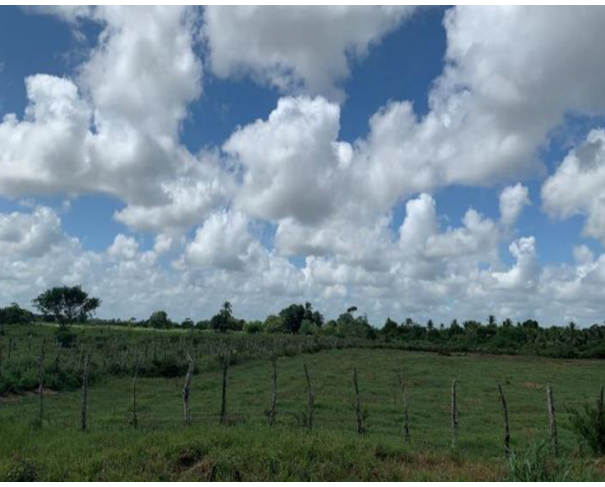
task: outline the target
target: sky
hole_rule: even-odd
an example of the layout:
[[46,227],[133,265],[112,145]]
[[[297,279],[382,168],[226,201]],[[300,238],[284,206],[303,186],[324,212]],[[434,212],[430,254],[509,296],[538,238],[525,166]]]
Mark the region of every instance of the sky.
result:
[[543,325],[575,323],[585,326],[605,320],[605,63],[605,9],[598,7],[206,7],[4,7],[0,7],[0,307],[14,301],[24,306],[49,286],[78,284],[103,301],[97,315],[106,318],[144,318],[162,308],[175,320],[210,318],[229,299],[238,318],[261,319],[292,303],[310,301],[330,319],[354,305],[378,327],[387,319],[445,322],[469,319],[538,319]]

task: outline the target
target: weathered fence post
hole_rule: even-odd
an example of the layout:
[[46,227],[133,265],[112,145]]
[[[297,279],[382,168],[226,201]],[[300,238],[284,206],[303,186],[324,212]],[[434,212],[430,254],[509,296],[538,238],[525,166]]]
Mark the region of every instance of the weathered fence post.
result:
[[133,395],[133,418],[132,416],[133,428],[138,429],[137,403],[137,381],[139,368],[141,363],[142,357],[139,357],[135,364],[135,367],[133,377],[132,393]]
[[63,345],[61,341],[59,344],[59,348],[56,356],[54,362],[55,367],[57,370],[58,372],[60,365],[60,360],[63,349]]
[[277,379],[276,364],[277,358],[275,354],[272,354],[271,358],[272,370],[272,381],[271,400],[271,404],[269,412],[269,423],[271,427],[275,424],[276,414],[276,389]]
[[500,384],[498,384],[498,388],[500,396],[500,401],[502,406],[505,432],[504,440],[505,448],[505,454],[507,458],[510,456],[510,433],[509,426],[508,413],[506,399],[503,392],[502,388]]
[[28,356],[30,355],[31,349],[32,333],[28,334],[28,338],[27,347]]
[[88,353],[85,359],[82,380],[82,385],[81,408],[81,430],[84,431],[87,429],[87,416],[88,394],[88,386],[90,370],[91,355],[92,354]]
[[304,370],[306,378],[307,386],[307,426],[309,430],[312,430],[313,422],[314,399],[312,391],[310,378],[306,363],[304,365]]
[[555,407],[553,397],[552,388],[549,383],[547,386],[547,398],[548,408],[550,423],[550,431],[552,450],[554,455],[557,456],[559,455],[559,449],[557,429],[556,419],[555,412]]
[[451,417],[452,439],[452,448],[455,448],[457,443],[459,423],[458,419],[457,396],[457,382],[454,378],[452,382],[451,395]]
[[359,395],[358,382],[358,378],[357,369],[355,366],[353,376],[353,380],[355,392],[355,406],[356,410],[357,430],[358,434],[362,434],[364,432],[363,425],[363,421],[362,412]]
[[184,387],[182,391],[183,407],[183,418],[186,425],[190,424],[191,418],[189,407],[190,387],[192,377],[194,369],[194,363],[192,358],[187,354],[188,368],[186,375]]
[[597,398],[597,423],[600,427],[603,421],[604,409],[604,389],[603,385],[601,385],[598,397]]
[[39,412],[38,423],[40,427],[42,426],[44,410],[44,367],[45,345],[45,338],[43,337],[41,345],[41,351],[38,362],[39,396]]
[[227,398],[227,384],[228,374],[229,360],[229,356],[224,356],[222,359],[222,393],[221,400],[220,423],[221,425],[225,424],[226,420]]
[[405,386],[402,380],[401,382],[400,380],[402,396],[403,414],[403,430],[404,442],[409,445],[410,443],[409,421],[408,406],[408,401],[405,392]]

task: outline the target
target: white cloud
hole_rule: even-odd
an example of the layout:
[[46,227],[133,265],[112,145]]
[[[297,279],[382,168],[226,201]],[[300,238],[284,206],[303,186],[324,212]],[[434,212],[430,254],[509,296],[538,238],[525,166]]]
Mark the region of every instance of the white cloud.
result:
[[339,130],[339,107],[320,98],[280,98],[277,108],[271,113],[266,121],[259,120],[236,131],[222,148],[243,167],[243,184],[235,200],[236,206],[254,216],[270,220],[276,220],[291,217],[305,223],[315,222],[327,216],[332,210],[338,196],[336,186],[341,168],[346,162],[347,149],[335,141]]
[[130,260],[134,259],[137,255],[139,248],[138,244],[134,238],[126,236],[122,234],[118,234],[115,238],[114,241],[107,251],[108,255],[114,258],[119,259]]
[[524,207],[530,204],[529,193],[528,188],[519,183],[514,186],[506,187],[500,194],[500,200],[499,204],[501,217],[500,220],[502,225],[506,227],[510,227],[516,222]]
[[545,210],[555,217],[566,218],[576,214],[587,215],[587,220],[584,229],[584,234],[598,239],[605,243],[605,130],[599,129],[591,131],[580,145],[569,152],[553,175],[546,180],[542,188],[542,199]]
[[0,213],[0,253],[8,257],[39,257],[47,252],[64,238],[59,217],[55,212],[45,207],[37,207],[30,213],[15,212],[6,214]]
[[245,216],[239,213],[233,213],[225,211],[211,215],[197,231],[195,238],[187,247],[185,253],[187,262],[194,265],[213,267],[233,271],[242,271],[255,250],[254,241],[248,230],[249,222]]
[[[250,75],[287,93],[268,116],[235,130],[222,147],[193,154],[181,143],[181,130],[190,105],[202,95],[203,65],[197,55],[200,9],[98,8],[54,10],[55,14],[76,26],[84,17],[98,23],[102,31],[97,44],[72,78],[36,74],[26,79],[28,106],[23,117],[9,113],[0,124],[0,195],[20,200],[43,194],[104,193],[120,199],[125,205],[113,217],[132,228],[157,234],[150,250],[137,237],[119,234],[105,252],[86,252],[78,239],[65,235],[57,212],[34,204],[25,212],[0,213],[0,293],[7,298],[27,301],[50,284],[81,284],[104,300],[105,314],[144,316],[160,304],[174,315],[208,316],[226,299],[232,299],[244,317],[261,317],[291,302],[309,299],[332,316],[354,302],[378,323],[385,317],[483,318],[490,313],[524,319],[531,316],[560,323],[565,319],[592,320],[600,316],[605,257],[581,245],[572,250],[575,264],[539,266],[539,237],[517,236],[515,226],[524,207],[530,204],[528,189],[520,184],[507,187],[499,194],[500,216],[491,218],[470,207],[461,222],[445,227],[431,192],[450,185],[498,186],[545,171],[537,156],[566,115],[601,115],[605,110],[603,9],[459,8],[449,10],[444,21],[448,43],[444,70],[429,92],[429,113],[420,117],[409,100],[391,101],[372,116],[367,135],[355,141],[339,140],[343,80],[349,75],[351,59],[362,56],[407,17],[411,11],[387,8],[209,8],[204,16],[209,68],[221,77]],[[605,130],[595,130],[569,154],[542,188],[543,207],[554,217],[586,216],[585,234],[605,241]],[[406,217],[398,229],[394,223],[396,205],[405,203]],[[507,244],[515,263],[506,266],[497,249]],[[304,266],[292,265],[290,257],[304,258]],[[197,231],[190,241],[184,236],[191,227]]]
[[209,47],[211,68],[216,75],[225,77],[249,74],[262,82],[266,82],[285,92],[297,92],[302,90],[313,95],[321,94],[331,99],[341,99],[344,94],[336,85],[350,74],[350,58],[364,56],[372,44],[380,42],[384,35],[393,30],[412,14],[414,7],[374,6],[366,7],[350,6],[210,6],[205,9],[205,23],[203,31]]

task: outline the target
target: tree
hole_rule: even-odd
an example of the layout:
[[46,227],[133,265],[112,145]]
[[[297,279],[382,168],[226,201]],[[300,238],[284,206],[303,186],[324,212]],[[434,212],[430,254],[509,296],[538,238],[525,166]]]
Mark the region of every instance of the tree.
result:
[[238,323],[236,319],[232,315],[232,306],[230,302],[226,301],[217,315],[213,316],[210,321],[210,325],[211,329],[224,333],[228,331],[228,330],[237,329]]
[[397,334],[398,330],[398,324],[389,317],[386,321],[381,331],[383,335],[388,336],[394,336]]
[[172,324],[166,312],[162,310],[153,312],[147,322],[149,327],[159,329],[164,329],[171,328]]
[[279,316],[284,320],[284,325],[287,332],[294,334],[298,333],[302,324],[302,322],[305,317],[305,306],[297,304],[293,304],[283,309],[279,312]]
[[318,328],[322,327],[324,320],[323,315],[317,311],[314,311],[311,303],[307,302],[303,305],[297,304],[293,304],[281,310],[279,316],[283,319],[286,331],[293,334],[296,334],[300,331],[303,321],[306,320],[313,324]]
[[191,318],[187,318],[181,323],[181,327],[184,329],[191,329],[195,326],[193,321]]
[[90,318],[95,311],[101,304],[101,300],[95,297],[91,297],[78,286],[70,287],[65,286],[61,287],[55,287],[46,291],[33,300],[34,305],[45,317],[52,316],[63,328],[76,321],[83,322]]
[[16,303],[12,303],[11,305],[4,308],[0,308],[0,324],[26,324],[32,321],[33,317],[31,312],[22,308]]
[[263,326],[266,332],[271,333],[285,333],[286,330],[284,321],[282,317],[274,315],[269,315],[265,320]]

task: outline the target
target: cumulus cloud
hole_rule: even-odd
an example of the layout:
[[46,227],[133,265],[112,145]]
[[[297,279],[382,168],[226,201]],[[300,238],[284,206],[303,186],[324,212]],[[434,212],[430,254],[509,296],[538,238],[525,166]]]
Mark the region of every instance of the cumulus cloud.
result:
[[98,7],[85,10],[58,9],[49,11],[68,21],[85,17],[103,26],[98,43],[73,79],[44,75],[33,75],[26,80],[29,105],[22,121],[14,114],[6,115],[0,126],[0,144],[4,148],[0,160],[0,195],[11,197],[52,193],[72,195],[99,192],[115,196],[128,205],[115,217],[136,229],[160,231],[180,231],[203,220],[206,212],[223,201],[229,193],[230,177],[223,169],[217,158],[207,154],[193,155],[179,142],[180,126],[187,113],[187,106],[202,93],[202,63],[195,53],[195,10],[184,8],[130,8]]
[[298,92],[302,90],[313,95],[321,94],[331,99],[342,99],[344,94],[337,84],[350,74],[350,58],[364,56],[372,44],[376,44],[385,36],[413,13],[413,6],[372,6],[366,7],[322,6],[210,6],[205,9],[204,35],[208,42],[210,66],[214,73],[222,78],[250,73],[254,78],[272,85],[284,92]]
[[0,213],[0,252],[6,256],[33,257],[39,257],[49,251],[53,246],[61,241],[64,237],[59,218],[55,212],[45,207],[37,207],[30,213],[24,213],[16,212],[5,214]]
[[509,227],[515,223],[520,215],[524,206],[530,205],[529,193],[528,188],[518,183],[517,185],[506,187],[500,194],[500,198],[499,205],[501,218],[500,219],[502,225]]
[[186,248],[186,259],[188,263],[199,266],[216,267],[222,269],[234,271],[242,271],[254,252],[254,241],[248,230],[249,222],[243,214],[224,211],[211,215],[197,231],[194,239]]
[[542,199],[545,210],[555,217],[566,218],[576,214],[586,215],[587,219],[584,229],[585,235],[596,238],[605,243],[605,129],[596,129],[591,131],[580,145],[569,152],[553,175],[546,180],[542,188]]
[[[518,318],[590,320],[598,317],[605,274],[605,257],[583,245],[570,250],[574,264],[539,266],[539,240],[530,235],[517,237],[516,222],[530,201],[528,189],[520,184],[505,187],[499,195],[499,218],[469,207],[461,221],[445,226],[433,193],[448,185],[502,186],[545,171],[537,156],[566,115],[602,115],[605,111],[602,9],[457,8],[446,11],[447,50],[443,72],[429,88],[429,113],[420,117],[409,100],[392,100],[370,117],[368,133],[354,141],[340,140],[342,82],[350,73],[350,60],[363,56],[410,15],[411,10],[388,7],[350,8],[252,8],[210,7],[204,12],[203,44],[198,44],[200,10],[189,8],[96,8],[52,10],[54,14],[76,26],[83,18],[98,23],[101,31],[97,44],[71,78],[34,74],[26,79],[28,105],[23,116],[8,113],[0,123],[0,196],[19,199],[40,195],[109,194],[125,204],[113,217],[133,229],[155,233],[152,247],[134,234],[119,234],[105,252],[87,252],[78,239],[64,234],[57,211],[33,204],[24,212],[0,213],[0,290],[7,299],[29,299],[50,284],[81,284],[104,299],[108,314],[146,316],[158,302],[182,319],[183,301],[188,303],[186,314],[208,316],[223,299],[231,299],[247,317],[260,317],[292,301],[309,299],[332,315],[355,302],[377,322],[387,316],[483,318],[490,313]],[[236,130],[222,145],[193,155],[181,142],[181,129],[191,104],[202,96],[204,72],[200,51],[207,57],[207,68],[220,77],[250,76],[285,93],[271,113]],[[597,129],[569,153],[542,189],[543,208],[554,217],[586,216],[585,235],[605,241],[605,130]],[[507,246],[514,264],[505,265],[498,250]],[[398,205],[405,205],[405,217],[399,228],[395,223]]]
[[336,186],[338,182],[340,169],[346,165],[350,151],[347,145],[336,142],[339,129],[340,108],[322,98],[302,98],[280,98],[277,107],[266,120],[259,120],[236,131],[224,145],[224,151],[237,160],[243,168],[243,183],[236,197],[236,205],[254,216],[270,220],[276,220],[291,217],[305,223],[315,222],[327,216],[332,210],[338,196]]

